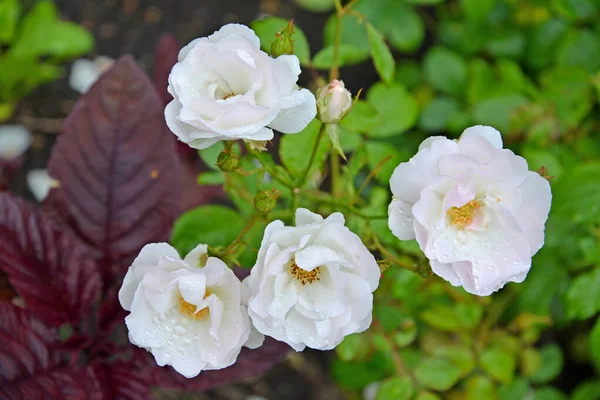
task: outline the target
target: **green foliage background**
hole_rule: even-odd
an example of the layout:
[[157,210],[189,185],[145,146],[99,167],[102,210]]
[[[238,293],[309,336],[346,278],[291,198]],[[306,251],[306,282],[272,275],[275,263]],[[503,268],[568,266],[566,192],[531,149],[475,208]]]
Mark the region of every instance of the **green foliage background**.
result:
[[53,81],[62,76],[63,71],[59,64],[85,54],[93,48],[94,42],[92,35],[78,24],[60,20],[56,6],[51,0],[28,1],[24,0],[0,0],[0,122],[11,117],[17,102],[39,86]]
[[[335,173],[337,165],[327,166],[328,142],[319,142],[320,122],[314,121],[302,134],[284,136],[279,146],[280,166],[268,155],[250,151],[240,158],[244,174],[224,174],[217,169],[199,176],[199,184],[224,184],[234,207],[211,206],[192,211],[179,220],[172,242],[183,252],[191,248],[188,233],[195,232],[194,241],[214,243],[213,252],[245,267],[252,267],[265,223],[277,217],[291,223],[290,209],[299,204],[323,214],[342,210],[350,226],[381,259],[385,272],[376,295],[373,326],[365,333],[350,336],[337,348],[331,376],[355,399],[368,384],[381,382],[376,400],[490,399],[581,400],[600,399],[600,135],[598,100],[600,95],[600,0],[358,0],[342,15],[338,62],[342,67],[372,60],[382,81],[367,89],[349,116],[342,121],[341,145],[349,160],[341,166],[329,193],[320,190],[324,178]],[[457,138],[465,127],[478,124],[491,125],[502,131],[505,145],[526,158],[532,171],[545,166],[552,176],[553,206],[547,225],[545,246],[534,258],[532,268],[524,284],[509,284],[500,292],[488,298],[474,297],[430,274],[428,265],[415,242],[399,242],[388,229],[386,217],[390,197],[388,181],[397,163],[408,160],[424,137],[439,134]],[[305,69],[324,70],[335,67],[336,24],[339,13],[334,12],[324,30],[323,49],[310,49],[300,26],[295,29],[296,51]],[[280,206],[238,242],[235,235],[254,214],[251,199],[258,190],[274,188],[281,190]],[[266,50],[285,20],[268,18],[252,24]],[[335,1],[298,0],[299,4],[318,12],[331,12]],[[200,152],[206,163],[213,166],[221,148],[216,147]],[[315,147],[315,163],[310,166],[307,155]],[[213,216],[200,219],[197,214]]]

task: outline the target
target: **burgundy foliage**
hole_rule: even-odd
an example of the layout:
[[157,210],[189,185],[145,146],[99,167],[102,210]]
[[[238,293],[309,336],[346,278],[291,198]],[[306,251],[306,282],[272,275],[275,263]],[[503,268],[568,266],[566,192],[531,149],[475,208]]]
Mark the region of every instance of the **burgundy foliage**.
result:
[[8,276],[11,284],[25,301],[29,310],[49,325],[58,326],[67,322],[77,322],[87,313],[98,292],[100,285],[99,275],[95,264],[90,258],[86,247],[67,232],[61,230],[48,218],[35,207],[7,193],[0,193],[0,267]]
[[[125,313],[118,301],[118,289],[128,266],[146,243],[168,240],[173,222],[178,214],[215,196],[216,191],[198,187],[194,182],[198,163],[177,153],[175,143],[164,122],[163,103],[156,90],[130,56],[122,57],[76,104],[54,149],[49,164],[50,175],[59,181],[60,187],[52,190],[42,210],[7,193],[0,193],[0,291],[4,297],[0,297],[0,399],[138,400],[149,399],[152,386],[191,391],[204,390],[264,372],[288,352],[288,346],[270,338],[257,350],[243,349],[235,365],[220,371],[207,371],[192,379],[186,379],[170,368],[158,367],[149,353],[130,344],[126,338]],[[176,55],[177,43],[167,36],[156,53],[164,58],[163,72],[154,74],[158,82],[161,73],[165,81]],[[58,326],[66,323],[72,328],[71,336],[61,341],[58,337]],[[1,301],[25,304],[25,309]],[[7,277],[11,288],[5,288]]]
[[174,148],[174,144],[164,122],[163,106],[152,84],[130,56],[124,56],[80,99],[65,123],[64,131],[55,145],[49,163],[49,174],[60,182],[58,190],[52,190],[46,202],[81,238],[95,250],[94,255],[104,273],[111,269],[119,275],[133,259],[144,244],[168,240],[172,223],[179,212],[176,182],[181,170]]
[[32,317],[29,312],[10,304],[0,304],[0,398],[9,400],[64,399],[78,399],[101,400],[105,399],[103,380],[103,371],[92,364],[80,366],[61,363],[60,354],[52,348],[55,339],[55,333],[38,320]]

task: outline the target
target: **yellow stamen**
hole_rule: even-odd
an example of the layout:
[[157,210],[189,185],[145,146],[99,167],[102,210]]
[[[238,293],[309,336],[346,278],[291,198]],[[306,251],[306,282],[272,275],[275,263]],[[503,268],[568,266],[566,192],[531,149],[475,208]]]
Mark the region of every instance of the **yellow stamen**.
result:
[[311,271],[307,271],[297,266],[296,262],[292,259],[288,264],[290,273],[294,279],[295,279],[303,285],[310,284],[320,280],[320,267],[316,267]]
[[471,224],[474,219],[474,215],[475,211],[481,207],[481,203],[476,200],[471,200],[466,204],[461,207],[452,207],[447,210],[447,214],[450,218],[451,223],[461,228],[463,228]]
[[[180,313],[195,320],[200,320],[207,316],[210,311],[208,307],[198,310],[197,306],[188,302],[184,300],[182,296],[180,296],[179,301],[179,307]],[[206,299],[211,294],[207,289],[203,298]]]

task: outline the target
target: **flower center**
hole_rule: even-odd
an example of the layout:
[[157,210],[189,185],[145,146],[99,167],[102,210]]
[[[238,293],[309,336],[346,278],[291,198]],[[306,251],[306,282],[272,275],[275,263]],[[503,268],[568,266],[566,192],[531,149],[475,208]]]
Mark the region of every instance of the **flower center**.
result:
[[474,215],[475,211],[481,207],[481,203],[476,200],[471,200],[466,204],[461,207],[452,207],[448,209],[446,214],[450,217],[450,220],[452,224],[457,226],[463,228],[471,224],[474,219]]
[[[184,300],[180,294],[179,303],[179,309],[180,313],[186,316],[195,320],[200,320],[209,314],[209,309],[208,307],[198,310],[197,306],[188,302]],[[206,299],[211,294],[207,289],[203,298]]]
[[297,266],[296,262],[292,259],[288,265],[289,271],[293,278],[295,279],[303,285],[310,284],[320,280],[320,271],[321,273],[320,267],[316,267],[311,271],[307,271]]

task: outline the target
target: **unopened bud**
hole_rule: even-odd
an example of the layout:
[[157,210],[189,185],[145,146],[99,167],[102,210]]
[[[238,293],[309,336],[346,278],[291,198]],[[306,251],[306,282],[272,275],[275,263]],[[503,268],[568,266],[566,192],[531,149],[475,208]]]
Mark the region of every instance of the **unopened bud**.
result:
[[255,209],[260,213],[267,214],[275,209],[278,197],[279,197],[280,193],[278,190],[274,189],[272,190],[267,190],[259,192],[255,197],[253,201]]
[[217,165],[222,171],[227,172],[233,172],[238,168],[239,164],[239,159],[237,155],[230,149],[226,147],[219,155],[217,161]]
[[294,48],[293,33],[294,29],[294,25],[293,20],[290,20],[286,28],[282,31],[277,33],[275,39],[271,45],[271,55],[274,57],[278,57],[281,55],[289,55],[293,54]]
[[336,123],[346,116],[351,109],[353,104],[351,93],[346,89],[343,82],[338,80],[334,80],[325,87],[317,91],[317,104],[321,121],[327,124],[332,123]]

